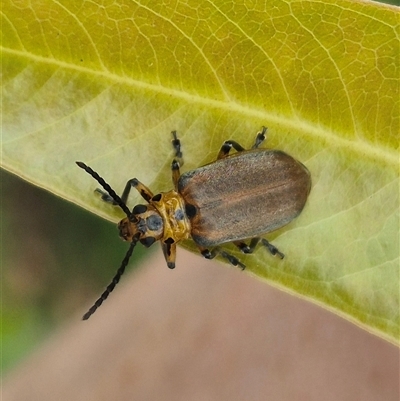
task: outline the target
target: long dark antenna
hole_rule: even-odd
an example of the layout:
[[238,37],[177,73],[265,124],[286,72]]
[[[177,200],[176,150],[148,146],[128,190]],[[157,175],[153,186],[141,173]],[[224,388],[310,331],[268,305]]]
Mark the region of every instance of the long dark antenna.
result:
[[135,238],[131,243],[129,248],[122,262],[120,267],[111,282],[106,288],[106,289],[96,301],[92,307],[83,315],[83,320],[87,320],[102,304],[108,297],[109,295],[114,289],[116,285],[119,281],[124,272],[127,265],[137,242],[137,238]]
[[120,208],[124,211],[128,218],[132,217],[131,216],[131,213],[129,209],[126,205],[122,200],[111,187],[100,175],[85,164],[83,162],[77,161],[76,164],[94,178],[103,188],[107,192]]
[[[133,238],[129,248],[122,262],[120,267],[113,278],[111,283],[107,286],[105,290],[90,309],[83,316],[83,320],[87,320],[102,304],[106,300],[110,294],[114,289],[123,274],[131,256],[138,240],[138,236],[133,237]],[[115,192],[107,182],[96,172],[88,166],[82,162],[78,161],[77,160],[76,164],[94,178],[103,188],[110,196],[120,208],[124,211],[128,218],[130,218],[132,214],[130,210],[122,200]]]

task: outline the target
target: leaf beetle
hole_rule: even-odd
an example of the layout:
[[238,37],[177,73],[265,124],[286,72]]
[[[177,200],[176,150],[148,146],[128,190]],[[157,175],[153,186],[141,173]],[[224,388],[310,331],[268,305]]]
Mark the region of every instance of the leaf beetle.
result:
[[[280,150],[258,148],[265,139],[268,128],[264,127],[256,136],[255,142],[250,150],[246,150],[239,144],[232,140],[225,141],[218,154],[216,161],[180,175],[180,167],[183,163],[180,140],[174,130],[172,143],[175,153],[171,166],[174,189],[168,192],[154,194],[136,178],[129,179],[120,198],[100,175],[82,162],[75,162],[96,180],[104,190],[97,189],[103,200],[121,208],[127,216],[119,222],[118,227],[121,239],[130,242],[130,246],[114,278],[100,297],[82,318],[87,320],[111,293],[119,281],[138,241],[147,247],[160,240],[167,265],[171,269],[175,268],[176,244],[181,240],[191,238],[205,258],[211,259],[219,255],[233,265],[244,269],[245,265],[218,245],[231,242],[244,253],[252,253],[259,242],[273,255],[284,256],[276,247],[260,236],[284,226],[300,214],[305,204],[311,188],[311,179],[309,171],[302,163]],[[147,203],[137,205],[130,211],[126,204],[131,188],[136,189]],[[237,151],[230,155],[232,147]],[[251,240],[248,244],[243,240]]]

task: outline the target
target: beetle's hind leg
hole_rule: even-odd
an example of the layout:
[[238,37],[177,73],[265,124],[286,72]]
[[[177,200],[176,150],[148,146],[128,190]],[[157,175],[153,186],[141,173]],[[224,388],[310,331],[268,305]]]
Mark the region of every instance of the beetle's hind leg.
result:
[[200,247],[199,247],[201,254],[207,259],[212,259],[219,255],[225,259],[234,266],[237,266],[244,270],[246,266],[242,263],[234,256],[221,249],[218,247],[216,247],[210,250],[206,248]]
[[270,253],[274,256],[277,255],[282,259],[284,258],[284,254],[281,252],[272,244],[264,238],[258,237],[254,237],[256,238],[251,239],[250,244],[248,245],[244,242],[240,241],[237,241],[233,242],[235,246],[237,246],[242,252],[246,254],[253,253],[255,249],[260,241],[262,245],[267,248]]
[[[225,141],[220,150],[218,154],[217,159],[221,159],[229,155],[230,150],[233,148],[238,152],[240,152],[246,150],[245,148],[235,141],[231,140],[227,140],[229,141]],[[258,148],[263,141],[265,140],[266,136],[267,128],[262,126],[262,130],[257,134],[255,142],[253,146],[252,145],[252,149]]]
[[254,149],[258,148],[261,144],[266,138],[266,133],[268,128],[264,126],[263,126],[261,131],[257,133],[256,139],[254,144],[252,147],[252,149]]

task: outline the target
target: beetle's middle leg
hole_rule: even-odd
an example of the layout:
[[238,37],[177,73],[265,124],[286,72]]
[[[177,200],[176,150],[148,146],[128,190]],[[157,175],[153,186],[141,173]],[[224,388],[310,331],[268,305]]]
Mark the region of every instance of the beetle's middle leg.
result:
[[237,266],[244,270],[246,266],[242,263],[234,256],[221,249],[218,247],[216,247],[210,250],[199,246],[199,249],[202,255],[207,259],[212,259],[219,255],[225,259],[234,266]]
[[248,246],[245,242],[239,241],[233,241],[234,245],[238,247],[242,252],[246,254],[253,253],[255,249],[260,241],[262,245],[267,248],[270,253],[274,256],[277,255],[282,259],[284,258],[284,254],[281,252],[272,244],[264,238],[260,237],[256,237],[252,239],[251,239],[250,243]]
[[[217,159],[220,159],[226,157],[229,153],[232,148],[233,148],[238,152],[240,152],[246,150],[245,148],[235,141],[231,140],[227,140],[229,141],[225,141],[220,150],[218,154]],[[252,149],[255,149],[259,147],[261,143],[265,140],[266,136],[267,128],[262,126],[262,130],[258,133],[257,134],[255,142],[253,146],[252,145]]]
[[176,191],[178,188],[178,183],[180,175],[180,168],[183,164],[183,160],[180,141],[177,137],[177,135],[176,131],[172,131],[173,138],[172,143],[173,147],[175,151],[175,155],[171,165],[172,174],[172,178],[175,189]]

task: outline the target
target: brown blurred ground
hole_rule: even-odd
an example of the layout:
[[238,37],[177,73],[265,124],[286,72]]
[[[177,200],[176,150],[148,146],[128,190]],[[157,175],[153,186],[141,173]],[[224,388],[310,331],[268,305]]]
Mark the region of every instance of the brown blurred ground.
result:
[[141,270],[126,277],[100,310],[87,322],[80,321],[80,315],[74,318],[38,351],[7,376],[3,384],[2,401],[26,401],[177,400],[231,400],[278,400],[337,401],[376,400],[399,401],[399,352],[397,348],[320,308],[270,287],[238,270],[208,261],[179,249],[177,267],[173,272],[167,269],[160,250],[151,258]]

